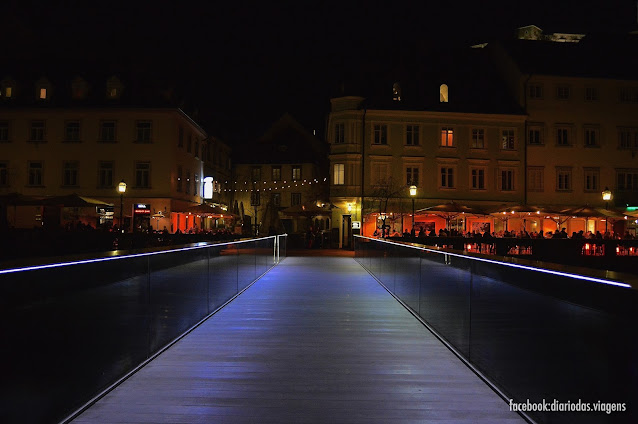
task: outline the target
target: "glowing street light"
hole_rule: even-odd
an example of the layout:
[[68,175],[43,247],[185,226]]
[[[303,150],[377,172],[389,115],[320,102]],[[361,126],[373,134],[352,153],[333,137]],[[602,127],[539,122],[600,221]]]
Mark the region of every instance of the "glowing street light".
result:
[[[602,193],[602,198],[604,202],[605,200],[606,209],[607,211],[608,207],[608,203],[613,197],[611,190],[610,191],[608,187],[606,187],[604,191]],[[605,221],[605,232],[607,232],[608,220],[607,218]]]
[[121,201],[120,210],[120,228],[121,232],[124,232],[123,219],[123,198],[124,194],[126,191],[127,186],[124,180],[122,178],[122,180],[118,185],[118,191],[120,194]]
[[412,199],[412,232],[415,232],[414,225],[415,217],[414,219],[415,211],[415,197],[417,193],[417,189],[416,185],[411,185],[409,189],[409,193]]

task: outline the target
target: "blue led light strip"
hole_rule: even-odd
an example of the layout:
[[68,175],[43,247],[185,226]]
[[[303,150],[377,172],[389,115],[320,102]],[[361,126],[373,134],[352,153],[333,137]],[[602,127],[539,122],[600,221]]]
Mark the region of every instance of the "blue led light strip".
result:
[[[5,274],[28,271],[40,270],[74,265],[85,264],[132,258],[164,254],[168,253],[192,250],[216,247],[219,246],[251,242],[273,238],[279,236],[268,236],[254,239],[203,245],[183,248],[136,254],[118,256],[102,258],[57,263],[35,266],[0,270],[0,275]],[[281,236],[287,236],[287,234],[282,234]]]
[[419,250],[469,259],[477,261],[533,271],[555,275],[576,279],[616,286],[627,288],[631,288],[633,287],[629,284],[612,280],[608,280],[576,274],[567,273],[548,269],[531,267],[529,266],[487,259],[447,252],[399,243],[391,241],[355,235],[355,237],[366,239]]

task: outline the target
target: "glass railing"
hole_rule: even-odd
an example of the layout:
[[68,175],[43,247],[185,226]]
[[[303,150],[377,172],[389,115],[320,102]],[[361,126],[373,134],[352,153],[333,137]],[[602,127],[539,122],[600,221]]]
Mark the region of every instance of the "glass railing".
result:
[[237,295],[286,256],[286,235],[217,244],[204,244],[167,250],[11,269],[0,270],[0,292],[2,343],[0,347],[3,369],[1,381],[0,422],[41,423],[57,423],[71,417],[74,413],[180,337]]
[[[530,403],[533,409],[545,400],[550,411],[531,411],[525,413],[536,422],[568,423],[638,422],[638,339],[636,335],[638,311],[638,286],[631,275],[565,267],[509,258],[504,258],[355,236],[355,258],[416,315],[446,344],[508,401]],[[577,412],[586,406],[590,412]]]

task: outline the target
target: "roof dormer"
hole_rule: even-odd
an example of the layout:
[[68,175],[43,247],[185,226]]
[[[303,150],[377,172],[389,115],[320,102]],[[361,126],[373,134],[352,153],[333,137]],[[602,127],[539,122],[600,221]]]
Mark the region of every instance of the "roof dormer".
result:
[[9,99],[13,98],[15,96],[16,84],[13,79],[9,77],[4,77],[0,83],[0,98]]
[[88,84],[83,78],[79,77],[74,78],[71,84],[71,90],[72,98],[76,100],[81,100],[86,98],[88,94]]
[[393,93],[393,100],[396,101],[401,101],[401,88],[399,83],[397,82],[396,81],[393,85],[392,91]]
[[47,78],[43,77],[36,82],[35,87],[35,96],[38,101],[45,101],[49,100],[52,94],[52,87],[50,83]]
[[112,76],[107,80],[106,87],[106,95],[107,99],[119,99],[121,96],[123,90],[123,86],[120,80],[116,76]]

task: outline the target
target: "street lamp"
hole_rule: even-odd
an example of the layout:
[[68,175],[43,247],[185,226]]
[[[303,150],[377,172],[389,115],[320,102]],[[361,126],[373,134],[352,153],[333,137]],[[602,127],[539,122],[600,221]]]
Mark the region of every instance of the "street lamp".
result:
[[[608,187],[605,187],[605,189],[602,193],[602,198],[605,202],[606,207],[606,211],[608,208],[608,202],[613,198],[611,190],[610,191]],[[605,233],[607,233],[608,219],[606,216],[605,223]]]
[[124,180],[122,178],[122,180],[118,185],[118,191],[120,194],[121,201],[120,210],[120,229],[123,233],[124,232],[123,219],[123,197],[127,186]]
[[412,228],[411,232],[415,234],[414,223],[415,217],[414,219],[415,211],[415,197],[417,193],[417,189],[416,185],[411,185],[409,189],[409,193],[412,199]]

